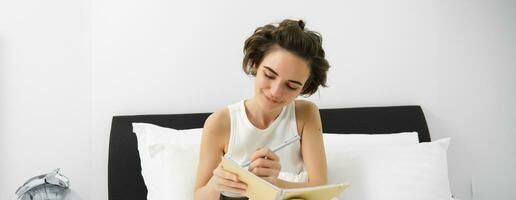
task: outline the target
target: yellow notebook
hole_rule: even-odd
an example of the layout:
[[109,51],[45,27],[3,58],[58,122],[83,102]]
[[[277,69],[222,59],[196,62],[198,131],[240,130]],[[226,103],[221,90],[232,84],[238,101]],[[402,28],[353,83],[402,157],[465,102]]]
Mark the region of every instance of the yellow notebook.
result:
[[243,168],[236,162],[229,157],[226,156],[222,158],[222,165],[225,170],[238,174],[239,180],[247,184],[247,188],[246,193],[243,194],[251,200],[273,200],[296,199],[310,200],[314,199],[319,200],[330,200],[351,185],[348,183],[335,184],[311,187],[288,189],[280,188],[259,177]]

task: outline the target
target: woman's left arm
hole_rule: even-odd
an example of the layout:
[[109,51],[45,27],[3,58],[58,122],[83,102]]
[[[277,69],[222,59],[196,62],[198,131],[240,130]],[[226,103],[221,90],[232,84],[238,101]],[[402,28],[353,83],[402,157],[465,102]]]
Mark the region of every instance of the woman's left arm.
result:
[[308,101],[303,101],[296,101],[296,105],[299,109],[296,108],[296,118],[299,118],[298,122],[301,122],[301,151],[304,162],[305,169],[307,170],[308,176],[308,182],[290,182],[279,179],[276,180],[276,185],[282,188],[295,188],[311,186],[315,186],[327,184],[327,170],[325,150],[323,141],[321,120],[319,110],[316,105]]

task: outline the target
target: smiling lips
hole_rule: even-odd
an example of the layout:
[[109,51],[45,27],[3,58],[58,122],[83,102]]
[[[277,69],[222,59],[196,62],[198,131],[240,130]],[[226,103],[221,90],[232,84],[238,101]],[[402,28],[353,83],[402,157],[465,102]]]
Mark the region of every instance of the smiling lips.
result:
[[275,99],[268,97],[270,96],[264,95],[267,100],[273,103],[279,103],[279,101],[273,100]]

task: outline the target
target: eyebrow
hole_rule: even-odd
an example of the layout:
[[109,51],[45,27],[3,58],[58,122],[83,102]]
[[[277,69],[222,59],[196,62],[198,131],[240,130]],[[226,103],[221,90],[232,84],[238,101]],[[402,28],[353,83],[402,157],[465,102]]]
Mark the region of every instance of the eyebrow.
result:
[[[269,71],[277,76],[279,76],[277,72],[276,72],[271,68],[267,66],[262,66],[265,68],[269,70]],[[301,86],[302,86],[304,85],[300,82],[295,80],[287,80],[290,82],[297,84]]]

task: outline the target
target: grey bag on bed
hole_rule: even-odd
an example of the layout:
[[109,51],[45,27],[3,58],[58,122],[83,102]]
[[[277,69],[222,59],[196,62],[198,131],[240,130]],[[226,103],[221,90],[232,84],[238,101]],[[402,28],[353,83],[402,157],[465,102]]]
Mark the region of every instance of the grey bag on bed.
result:
[[30,179],[17,189],[16,194],[18,200],[62,200],[66,195],[69,191],[69,186],[70,186],[68,178],[59,173],[59,168],[49,173],[37,176]]

